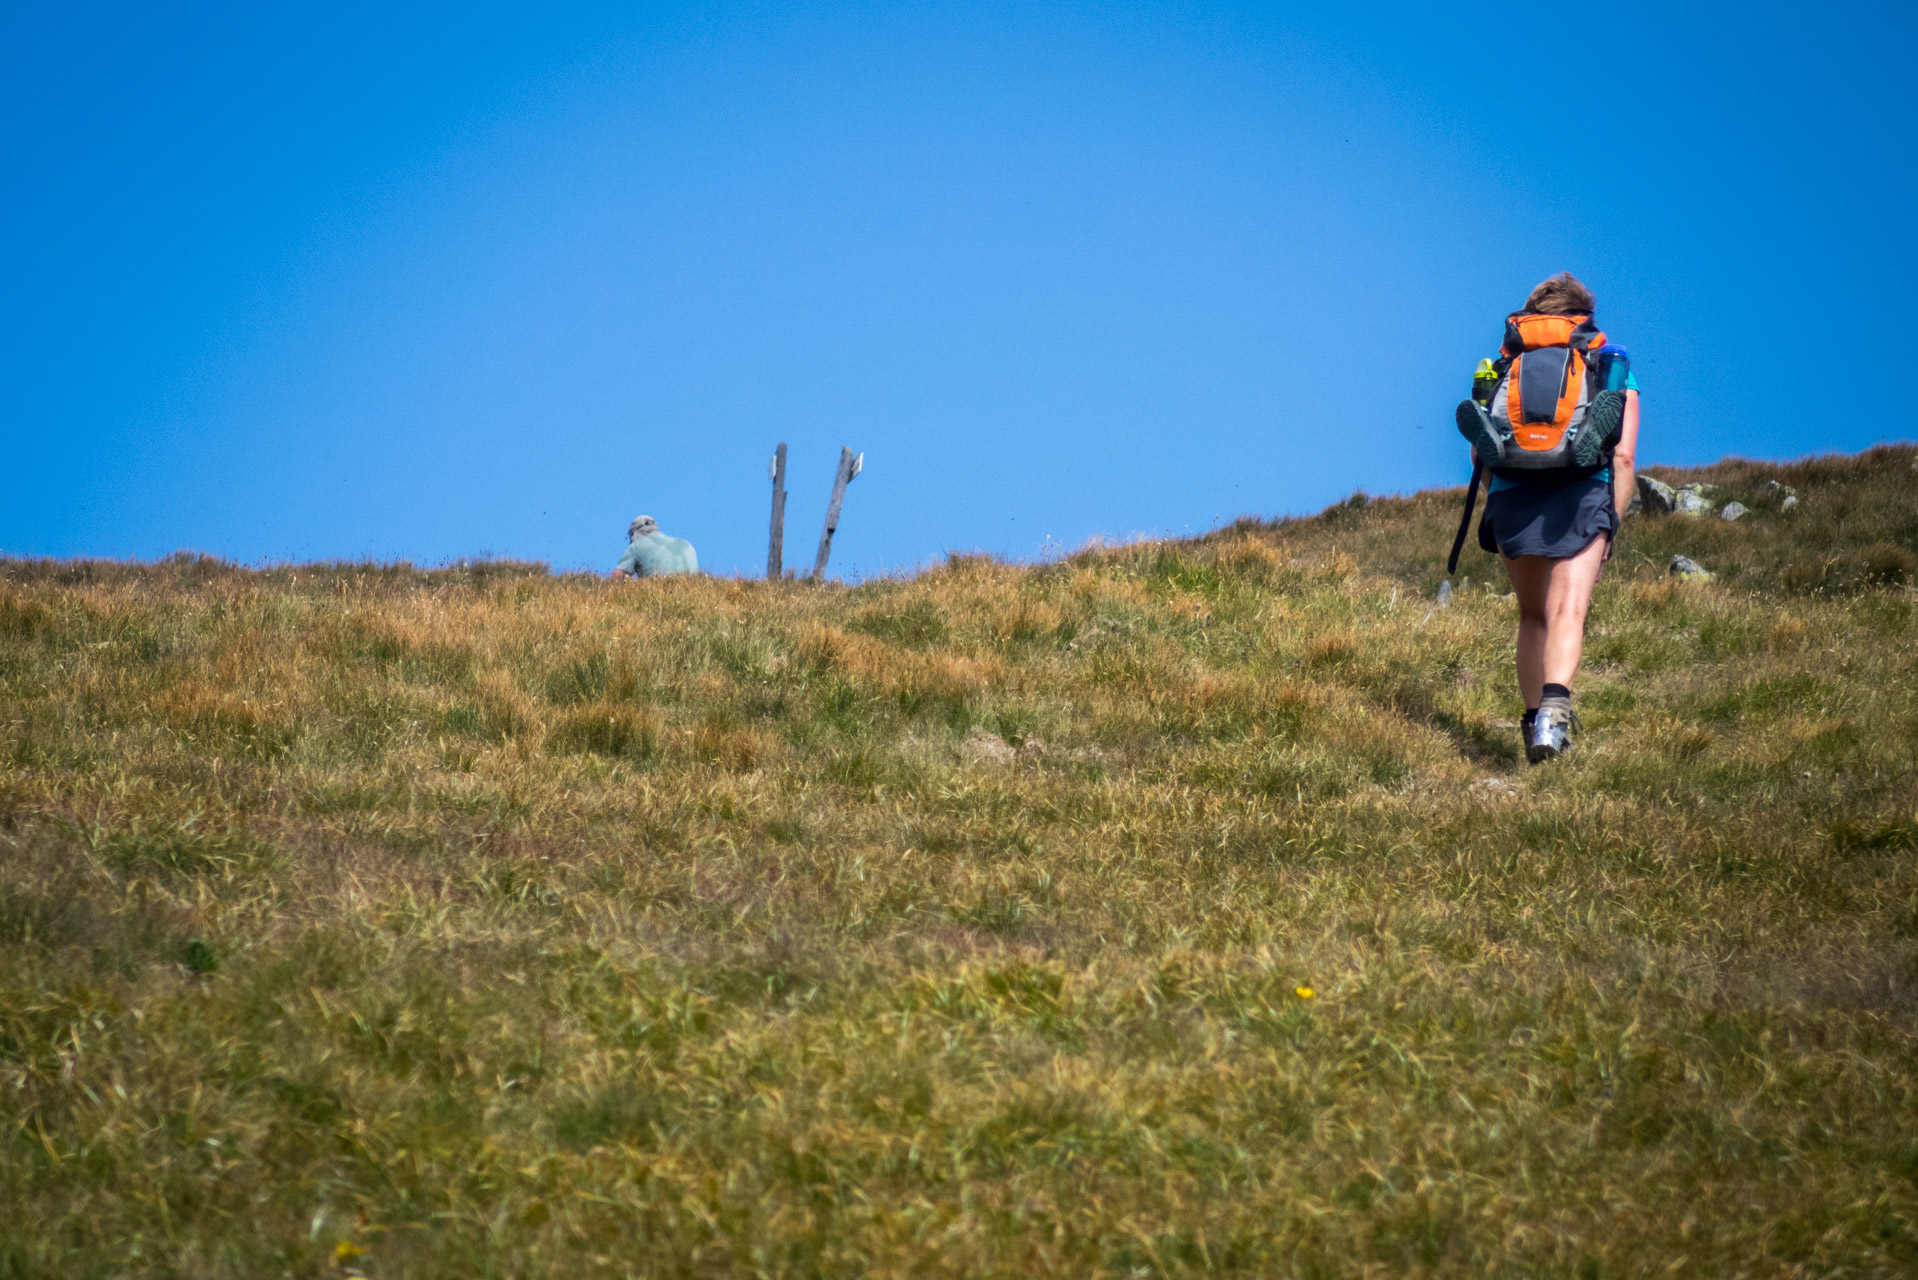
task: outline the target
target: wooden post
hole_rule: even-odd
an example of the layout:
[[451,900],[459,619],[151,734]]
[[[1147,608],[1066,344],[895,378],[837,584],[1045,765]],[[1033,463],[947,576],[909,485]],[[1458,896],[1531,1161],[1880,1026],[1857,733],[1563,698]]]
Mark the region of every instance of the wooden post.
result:
[[843,446],[812,576],[815,581],[823,580],[833,537],[836,530],[847,485],[863,468],[863,453],[855,456],[849,447]]
[[783,575],[783,529],[786,497],[785,480],[787,453],[787,443],[779,442],[770,466],[770,473],[773,486],[767,571],[768,580],[777,580]]

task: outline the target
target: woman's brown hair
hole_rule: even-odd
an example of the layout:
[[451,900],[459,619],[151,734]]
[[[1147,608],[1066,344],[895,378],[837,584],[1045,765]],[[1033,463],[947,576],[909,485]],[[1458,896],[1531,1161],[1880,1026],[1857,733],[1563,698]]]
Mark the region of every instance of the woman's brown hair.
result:
[[1528,313],[1567,315],[1578,314],[1591,315],[1595,309],[1595,300],[1591,290],[1568,271],[1562,271],[1535,286],[1521,310]]

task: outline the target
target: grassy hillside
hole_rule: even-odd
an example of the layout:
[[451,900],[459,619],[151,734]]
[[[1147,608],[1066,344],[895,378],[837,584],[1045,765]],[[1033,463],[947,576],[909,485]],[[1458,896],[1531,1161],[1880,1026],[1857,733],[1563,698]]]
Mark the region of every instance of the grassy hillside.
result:
[[[332,565],[248,572],[189,557],[154,565],[0,563],[0,1276],[997,1275],[1892,1276],[1918,1271],[1918,595],[1918,477],[1910,448],[1775,468],[1735,463],[1697,474],[1750,503],[1771,476],[1798,487],[1802,506],[1730,522],[1633,517],[1598,595],[1579,703],[1588,731],[1578,759],[1528,770],[1516,752],[1511,601],[1476,549],[1451,607],[1431,608],[1459,493],[1343,504],[1318,517],[1014,568],[976,559],[853,589],[697,579],[622,585],[496,564],[434,572]],[[1667,579],[1677,551],[1719,572],[1709,585]]]

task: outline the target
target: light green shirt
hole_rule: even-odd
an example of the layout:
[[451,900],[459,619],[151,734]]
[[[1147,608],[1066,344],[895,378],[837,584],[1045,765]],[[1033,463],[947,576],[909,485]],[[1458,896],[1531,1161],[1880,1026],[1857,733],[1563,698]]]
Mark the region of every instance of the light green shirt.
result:
[[641,577],[663,576],[699,572],[695,549],[688,540],[657,533],[636,536],[622,555],[615,569]]

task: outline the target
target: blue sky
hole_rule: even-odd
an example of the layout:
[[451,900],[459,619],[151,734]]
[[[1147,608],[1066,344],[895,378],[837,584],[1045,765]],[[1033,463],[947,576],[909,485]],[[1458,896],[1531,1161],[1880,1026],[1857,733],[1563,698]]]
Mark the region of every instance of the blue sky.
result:
[[1241,514],[1305,513],[1354,490],[1404,492],[1465,478],[1450,411],[1532,282],[1567,267],[1596,287],[1602,327],[1630,348],[1646,393],[1642,460],[1675,464],[1844,450],[1915,436],[1903,296],[1912,278],[1918,94],[1909,6],[1618,5],[1539,10],[1428,5],[990,4],[506,6],[347,3],[330,7],[12,5],[0,19],[0,251],[8,304],[0,315],[0,552],[149,558],[187,547],[243,561],[504,555],[606,569],[639,511],[694,541],[713,572],[763,570],[769,455],[791,445],[788,564],[809,564],[840,444],[867,452],[833,554],[846,575],[894,571],[964,548],[1028,557],[1091,537],[1194,532]]

